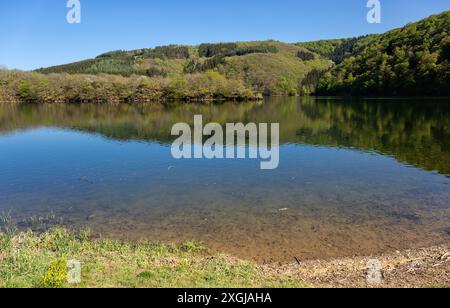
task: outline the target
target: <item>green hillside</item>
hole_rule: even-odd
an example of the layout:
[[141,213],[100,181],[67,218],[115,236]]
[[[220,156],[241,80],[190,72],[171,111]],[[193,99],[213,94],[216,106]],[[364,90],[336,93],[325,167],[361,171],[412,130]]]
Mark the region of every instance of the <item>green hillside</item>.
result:
[[298,46],[303,47],[317,54],[326,59],[329,59],[338,64],[342,63],[347,57],[351,56],[357,52],[366,42],[378,36],[376,35],[367,35],[369,36],[364,36],[352,38],[340,39],[322,40],[318,41],[306,42],[295,44]]
[[219,100],[223,99],[240,100],[257,99],[264,95],[305,95],[309,94],[328,95],[393,96],[439,96],[450,95],[450,12],[445,12],[380,35],[369,35],[361,37],[290,44],[273,41],[264,41],[206,44],[195,46],[172,45],[128,51],[120,50],[102,54],[95,58],[69,64],[40,69],[35,72],[0,71],[0,94],[3,99],[14,101],[110,101],[118,102],[165,100]]
[[435,15],[416,23],[412,23],[402,28],[390,31],[382,35],[376,36],[371,36],[359,39],[350,54],[330,72],[326,74],[319,84],[317,93],[329,95],[386,95],[422,95],[433,96],[450,95],[450,12],[445,12],[439,15]]
[[203,44],[199,46],[181,46],[175,45],[129,51],[115,51],[103,54],[95,58],[75,63],[37,70],[41,73],[99,74],[101,73],[119,75],[127,77],[134,75],[162,78],[175,78],[182,75],[200,73],[212,70],[220,73],[228,79],[244,81],[246,85],[251,86],[255,91],[268,95],[295,95],[304,92],[308,93],[314,91],[320,75],[331,67],[332,62],[300,46],[273,41],[225,43],[213,44]]

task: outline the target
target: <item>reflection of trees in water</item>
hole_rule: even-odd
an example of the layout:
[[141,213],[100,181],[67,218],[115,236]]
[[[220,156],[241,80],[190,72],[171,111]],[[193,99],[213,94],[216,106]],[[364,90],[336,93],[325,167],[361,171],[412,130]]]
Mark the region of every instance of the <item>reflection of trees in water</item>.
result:
[[264,104],[253,103],[235,104],[175,104],[169,107],[156,104],[130,105],[64,105],[60,104],[48,105],[3,105],[0,109],[0,131],[11,131],[18,128],[28,128],[42,126],[54,126],[98,133],[108,137],[120,140],[139,140],[169,143],[173,138],[169,135],[173,124],[179,122],[192,123],[194,114],[203,114],[205,123],[214,122],[224,124],[228,122],[277,122],[281,124],[280,139],[282,143],[305,144],[355,148],[366,151],[375,151],[392,156],[401,161],[429,170],[437,170],[445,174],[450,174],[450,105],[448,101],[394,100],[346,100],[303,98],[271,98]]
[[443,173],[450,174],[450,104],[446,102],[396,101],[388,102],[366,101],[341,104],[333,102],[326,102],[318,104],[319,113],[323,119],[326,117],[332,124],[329,129],[318,133],[301,136],[307,144],[319,144],[358,148],[362,150],[377,151],[384,154],[391,155],[401,161],[430,170],[438,170]]

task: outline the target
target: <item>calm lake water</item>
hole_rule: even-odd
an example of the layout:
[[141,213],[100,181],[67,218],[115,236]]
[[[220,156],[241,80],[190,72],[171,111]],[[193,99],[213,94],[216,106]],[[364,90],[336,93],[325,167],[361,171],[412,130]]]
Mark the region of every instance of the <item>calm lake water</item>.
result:
[[[230,103],[211,105],[175,104],[169,107],[152,104],[140,105],[20,105],[0,104],[0,211],[9,212],[21,228],[39,229],[59,224],[74,228],[89,227],[99,236],[123,239],[173,242],[196,240],[222,252],[263,262],[291,261],[295,258],[325,258],[366,254],[445,243],[450,241],[450,100],[355,100],[300,98],[273,98],[261,103]],[[178,122],[192,123],[194,114],[202,114],[205,122],[259,122],[280,123],[280,165],[278,169],[262,171],[257,160],[174,160],[170,151],[172,125]]]

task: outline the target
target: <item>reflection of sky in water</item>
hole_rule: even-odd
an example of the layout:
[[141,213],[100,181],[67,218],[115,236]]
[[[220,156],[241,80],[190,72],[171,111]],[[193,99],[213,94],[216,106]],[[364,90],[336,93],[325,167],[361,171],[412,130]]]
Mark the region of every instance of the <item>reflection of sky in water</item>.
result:
[[[107,235],[166,240],[190,238],[201,240],[214,247],[228,249],[239,255],[244,249],[251,255],[284,259],[284,254],[296,253],[314,257],[320,250],[334,256],[359,250],[367,253],[388,247],[433,244],[449,237],[444,230],[450,227],[450,179],[442,175],[406,165],[389,156],[353,149],[295,144],[282,145],[280,151],[280,167],[276,170],[260,170],[260,160],[174,160],[170,153],[170,146],[157,143],[130,141],[115,141],[98,135],[57,128],[37,128],[0,135],[0,210],[11,210],[14,217],[28,217],[53,211],[74,225],[87,225]],[[230,244],[240,239],[249,243]],[[286,214],[281,215],[279,209],[289,209]],[[336,231],[326,229],[328,225]]]

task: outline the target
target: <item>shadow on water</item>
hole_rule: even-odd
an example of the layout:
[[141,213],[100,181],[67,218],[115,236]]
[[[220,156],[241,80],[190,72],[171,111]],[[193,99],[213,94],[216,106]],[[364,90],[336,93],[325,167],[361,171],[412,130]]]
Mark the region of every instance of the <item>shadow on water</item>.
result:
[[[186,104],[161,105],[155,104],[129,105],[0,105],[0,210],[11,210],[16,219],[24,225],[54,217],[69,227],[90,227],[97,233],[106,236],[135,240],[140,239],[175,242],[190,239],[202,241],[214,248],[240,256],[268,262],[292,260],[294,256],[301,258],[331,257],[375,253],[387,250],[438,244],[449,240],[450,202],[450,100],[370,100],[319,98],[271,98],[262,103]],[[205,122],[227,123],[232,122],[280,122],[281,157],[279,169],[269,172],[260,171],[257,162],[247,160],[225,161],[176,161],[170,157],[171,129],[173,124],[180,122],[192,123],[195,114],[202,114]]]

